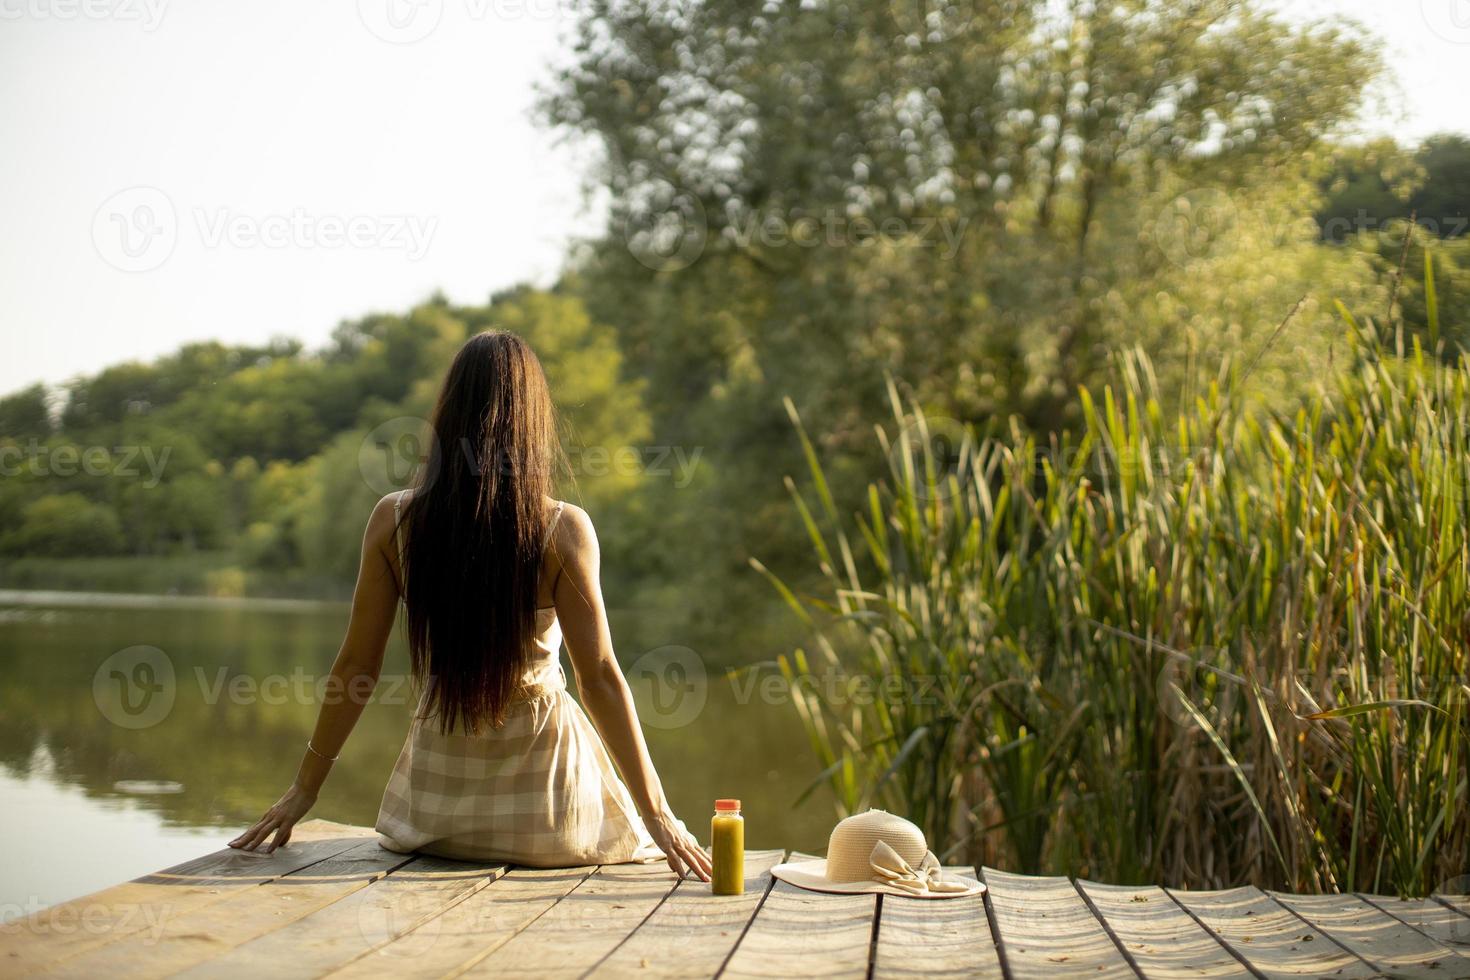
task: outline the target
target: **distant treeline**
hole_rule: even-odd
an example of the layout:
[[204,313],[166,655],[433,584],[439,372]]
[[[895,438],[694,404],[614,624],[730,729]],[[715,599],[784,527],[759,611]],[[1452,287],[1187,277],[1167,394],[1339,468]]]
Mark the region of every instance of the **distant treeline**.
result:
[[1427,231],[1442,238],[1461,238],[1470,233],[1470,138],[1448,134],[1429,138],[1416,149],[1408,149],[1391,140],[1377,140],[1362,146],[1345,148],[1333,162],[1333,168],[1321,185],[1327,196],[1316,217],[1325,239],[1341,244],[1360,232],[1383,232],[1395,221],[1413,219]]
[[[782,480],[804,466],[781,400],[789,395],[814,431],[843,510],[864,506],[863,486],[886,470],[869,435],[889,413],[885,375],[934,418],[990,432],[1076,429],[1079,388],[1094,389],[1123,348],[1149,354],[1165,405],[1188,404],[1233,362],[1255,357],[1254,394],[1289,409],[1342,352],[1342,323],[1333,306],[1380,314],[1392,292],[1405,329],[1434,341],[1470,341],[1470,240],[1453,222],[1466,213],[1470,142],[1448,135],[1415,147],[1347,139],[1381,68],[1375,41],[1342,24],[1292,26],[1247,3],[1075,5],[1062,14],[1043,0],[990,0],[944,7],[913,23],[879,0],[790,9],[719,0],[679,6],[633,0],[614,19],[588,9],[573,57],[546,91],[544,119],[598,151],[611,220],[574,251],[555,289],[518,289],[466,308],[435,298],[412,310],[344,323],[320,351],[285,340],[258,347],[197,343],[149,364],[126,363],[54,388],[35,386],[0,400],[0,583],[134,587],[339,594],[350,586],[362,523],[378,494],[398,481],[450,354],[470,332],[498,326],[523,332],[542,355],[565,415],[572,474],[564,494],[587,505],[600,526],[614,599],[656,639],[736,644],[743,659],[769,655],[757,637],[770,597],[746,564],[753,555],[777,569],[803,565],[806,536]],[[1401,284],[1405,216],[1438,222],[1413,234]],[[1301,297],[1307,301],[1276,343],[1265,342]],[[1437,267],[1437,294],[1423,289],[1426,247]],[[1438,304],[1442,338],[1428,337],[1429,305]]]
[[[198,342],[150,363],[124,363],[52,390],[38,385],[0,400],[0,553],[11,558],[172,557],[213,552],[218,562],[180,566],[214,573],[198,585],[217,591],[295,592],[310,581],[312,590],[339,594],[351,584],[362,525],[378,495],[405,484],[422,449],[423,422],[444,369],[459,344],[473,332],[503,325],[529,336],[555,381],[570,432],[580,441],[615,448],[645,441],[648,423],[635,384],[623,380],[614,340],[607,328],[594,328],[574,297],[526,290],[501,295],[484,307],[459,309],[437,298],[403,315],[380,315],[341,325],[326,348],[310,352],[291,340],[255,347]],[[618,481],[595,478],[583,481],[596,496]],[[98,569],[128,566],[93,562]]]

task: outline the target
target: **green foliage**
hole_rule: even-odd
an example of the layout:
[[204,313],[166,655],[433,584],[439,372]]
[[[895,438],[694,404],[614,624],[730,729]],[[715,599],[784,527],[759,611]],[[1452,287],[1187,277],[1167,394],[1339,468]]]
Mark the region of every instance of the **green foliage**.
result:
[[991,437],[964,436],[951,456],[939,457],[924,414],[892,397],[901,435],[885,444],[892,470],[851,521],[841,518],[806,433],[812,488],[796,495],[824,582],[820,598],[779,588],[811,631],[816,654],[799,649],[784,661],[789,677],[823,669],[899,687],[906,695],[862,704],[798,686],[798,705],[841,813],[881,803],[918,818],[941,852],[1111,880],[1213,887],[1249,882],[1286,888],[1426,893],[1470,861],[1470,827],[1464,820],[1470,757],[1465,623],[1470,612],[1470,462],[1470,367],[1381,342],[1375,327],[1348,319],[1350,347],[1326,389],[1287,413],[1265,412],[1239,393],[1252,365],[1236,366],[1178,416],[1164,412],[1151,362],[1140,352],[1121,359],[1100,403],[1080,393],[1081,431],[1040,443],[1016,426]]
[[[181,556],[196,552],[228,552],[234,559],[189,576],[190,587],[213,592],[344,593],[354,579],[363,525],[381,493],[402,485],[414,459],[389,471],[383,455],[364,448],[377,426],[398,419],[410,428],[424,425],[444,369],[464,339],[479,329],[512,328],[528,338],[543,359],[563,411],[574,460],[598,460],[647,441],[648,427],[639,385],[623,383],[615,337],[591,319],[575,295],[523,289],[498,297],[485,308],[454,308],[437,298],[401,316],[377,315],[339,327],[327,349],[311,353],[284,341],[262,348],[194,344],[154,363],[120,365],[68,385],[57,431],[50,431],[45,388],[31,388],[0,403],[0,449],[6,469],[0,481],[0,515],[13,530],[0,536],[0,556],[125,555]],[[595,469],[573,473],[566,490],[605,516],[641,485],[641,470]],[[46,574],[75,587],[78,578],[55,567],[10,562],[2,574],[8,583],[44,584]],[[99,573],[98,586],[118,588],[118,577]]]
[[1382,233],[1396,221],[1408,220],[1412,214],[1430,234],[1443,238],[1461,238],[1470,233],[1470,139],[1450,133],[1429,138],[1416,151],[1407,150],[1388,138],[1340,148],[1321,187],[1328,194],[1316,216],[1325,239],[1340,243],[1360,232]]
[[61,557],[116,554],[124,544],[122,530],[116,513],[106,506],[92,502],[78,492],[41,496],[23,507],[19,526],[5,533],[0,548],[10,554]]
[[44,439],[51,435],[52,425],[49,410],[47,388],[38,384],[0,399],[0,440],[11,440],[18,442],[33,438]]
[[[24,464],[0,477],[0,580],[12,586],[340,595],[350,588],[364,519],[380,493],[404,484],[445,365],[472,331],[515,329],[539,352],[561,410],[570,471],[560,494],[591,509],[601,532],[611,613],[626,652],[678,642],[716,663],[749,664],[788,644],[793,628],[747,560],[793,569],[816,547],[819,567],[781,587],[821,628],[817,647],[787,659],[790,679],[854,664],[911,687],[942,679],[944,698],[800,699],[828,783],[846,810],[879,799],[913,812],[937,841],[1020,864],[1187,883],[1266,882],[1415,889],[1465,853],[1463,820],[1439,819],[1465,755],[1440,715],[1399,702],[1445,699],[1404,679],[1443,652],[1464,575],[1428,557],[1459,543],[1459,504],[1444,486],[1470,291],[1470,245],[1413,234],[1402,275],[1403,230],[1393,225],[1328,246],[1314,217],[1463,213],[1467,143],[1443,137],[1418,148],[1343,143],[1380,68],[1374,41],[1337,22],[1291,27],[1254,0],[888,2],[595,0],[581,9],[575,52],[543,103],[549,120],[595,143],[612,220],[580,245],[555,289],[515,288],[469,308],[439,299],[341,324],[326,346],[193,344],[150,364],[120,364],[52,391],[37,386],[0,401],[0,457]],[[1355,317],[1392,306],[1405,355],[1343,336],[1334,301]],[[793,512],[776,477],[821,458],[816,503]],[[783,394],[823,427],[793,444]],[[902,425],[875,446],[867,433],[886,408]],[[99,463],[91,474],[55,461],[86,453]],[[1280,312],[1296,304],[1291,330],[1275,336]],[[849,542],[837,514],[862,513]],[[910,382],[901,404],[884,374]],[[123,464],[144,449],[158,467]]]
[[1453,358],[1470,347],[1470,237],[1441,241],[1420,226],[1397,220],[1378,235],[1363,236],[1354,244],[1375,256],[1379,267],[1391,271],[1391,278],[1400,279],[1395,300],[1405,329],[1429,351]]
[[[1266,336],[1280,310],[1309,292],[1291,348],[1277,348],[1256,375],[1260,390],[1276,396],[1308,383],[1330,360],[1334,298],[1357,310],[1380,309],[1387,289],[1361,252],[1321,249],[1313,212],[1322,169],[1380,67],[1370,43],[1343,24],[1292,28],[1251,3],[1216,0],[1063,5],[1036,0],[911,4],[872,0],[827,4],[600,0],[584,8],[574,60],[545,96],[547,117],[600,149],[612,216],[604,235],[579,254],[574,280],[594,319],[614,328],[631,376],[644,381],[655,443],[705,449],[707,464],[697,510],[676,497],[659,512],[677,525],[678,550],[646,560],[684,569],[689,550],[713,556],[695,582],[725,590],[756,540],[771,563],[795,561],[801,538],[773,476],[798,464],[786,443],[778,396],[790,395],[826,423],[819,437],[827,457],[846,472],[832,480],[839,497],[861,486],[880,466],[863,434],[884,403],[883,371],[913,381],[916,395],[934,414],[981,426],[1017,413],[1037,432],[1080,423],[1074,391],[1103,377],[1112,349],[1140,344],[1154,356],[1166,404],[1189,403],[1195,378],[1215,373],[1226,353]],[[671,230],[689,250],[660,249],[659,229]]]

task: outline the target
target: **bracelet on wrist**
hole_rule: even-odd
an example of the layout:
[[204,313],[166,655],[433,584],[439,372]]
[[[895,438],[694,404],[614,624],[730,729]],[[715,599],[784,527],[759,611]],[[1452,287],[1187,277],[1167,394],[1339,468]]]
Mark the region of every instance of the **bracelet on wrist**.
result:
[[328,756],[315,749],[310,739],[307,740],[307,749],[313,754],[326,761],[334,763],[338,760],[340,756]]

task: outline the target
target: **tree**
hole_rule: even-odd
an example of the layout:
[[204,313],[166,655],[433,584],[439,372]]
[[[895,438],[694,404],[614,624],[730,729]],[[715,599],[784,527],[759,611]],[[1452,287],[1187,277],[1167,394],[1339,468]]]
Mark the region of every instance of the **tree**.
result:
[[121,525],[112,509],[92,501],[78,493],[65,493],[39,497],[23,507],[21,524],[0,537],[0,549],[9,555],[59,557],[110,555],[122,550],[123,540]]
[[1408,203],[1411,212],[1417,214],[1421,223],[1442,237],[1470,237],[1470,139],[1456,134],[1443,134],[1426,140],[1414,158],[1425,175],[1424,183],[1411,196]]
[[1451,133],[1429,138],[1413,153],[1389,138],[1340,148],[1321,186],[1328,196],[1316,214],[1325,240],[1341,244],[1356,232],[1382,234],[1393,221],[1413,217],[1429,234],[1448,239],[1464,237],[1470,232],[1470,139]]
[[[691,552],[710,556],[709,588],[727,590],[754,541],[776,562],[802,534],[791,522],[779,476],[799,467],[779,396],[792,396],[842,466],[874,474],[868,429],[885,411],[883,377],[889,371],[937,416],[1001,427],[1012,413],[1042,432],[1075,422],[1076,388],[1093,383],[1116,348],[1140,343],[1155,351],[1171,395],[1236,351],[1258,349],[1303,292],[1313,294],[1278,353],[1326,358],[1335,324],[1332,295],[1368,266],[1360,258],[1314,252],[1315,179],[1330,140],[1350,123],[1380,64],[1370,44],[1346,23],[1289,27],[1254,3],[1232,0],[894,2],[593,0],[579,22],[574,58],[543,101],[547,118],[601,150],[597,179],[613,203],[608,227],[576,266],[575,280],[594,319],[614,326],[632,375],[646,380],[656,442],[706,449],[705,480],[660,516],[689,524],[700,544],[666,556],[676,566]],[[1313,375],[1299,366],[1260,376],[1302,384]],[[1378,298],[1375,290],[1342,290],[1350,306]],[[834,478],[838,493],[863,481]]]
[[19,442],[29,439],[43,440],[51,434],[53,427],[48,403],[49,395],[48,389],[43,384],[37,384],[0,399],[0,440],[10,439]]
[[[1054,5],[1034,0],[989,0],[964,4],[747,4],[726,0],[674,5],[648,0],[598,0],[582,20],[576,59],[546,103],[550,119],[593,137],[605,153],[604,181],[615,205],[605,248],[646,251],[658,236],[644,231],[649,214],[672,207],[709,231],[702,261],[719,263],[715,277],[739,284],[748,268],[769,298],[754,317],[733,323],[719,313],[742,305],[701,276],[643,275],[650,296],[614,321],[635,347],[680,360],[664,374],[721,375],[743,351],[755,351],[761,376],[780,390],[811,389],[878,402],[878,364],[909,378],[936,378],[935,391],[991,386],[1000,410],[1020,409],[1049,428],[1076,385],[1094,373],[1110,344],[1096,300],[1141,271],[1136,243],[1149,237],[1147,195],[1161,188],[1234,190],[1256,180],[1294,180],[1292,168],[1352,115],[1379,63],[1345,25],[1290,29],[1252,4],[1225,0]],[[838,227],[836,247],[804,248],[760,232],[773,222],[792,229],[805,220]],[[694,323],[648,316],[649,308],[673,303],[697,308]],[[932,242],[938,222],[962,231],[953,253]],[[667,342],[669,331],[713,334],[705,343]],[[887,226],[889,248],[858,246]]]

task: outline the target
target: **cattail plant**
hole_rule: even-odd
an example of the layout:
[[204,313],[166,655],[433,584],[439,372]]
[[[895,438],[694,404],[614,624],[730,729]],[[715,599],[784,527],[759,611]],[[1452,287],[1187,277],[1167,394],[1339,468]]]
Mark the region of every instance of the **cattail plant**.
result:
[[[891,471],[868,488],[864,510],[844,516],[793,404],[786,403],[809,466],[809,486],[788,482],[817,559],[820,593],[801,594],[757,562],[810,631],[810,642],[780,660],[822,767],[812,785],[830,791],[840,814],[878,805],[914,818],[942,857],[1130,882],[1425,894],[1470,866],[1467,646],[1470,633],[1470,364],[1342,311],[1351,353],[1294,412],[1270,411],[1245,395],[1251,365],[1229,367],[1192,403],[1166,411],[1148,357],[1136,350],[1118,358],[1114,380],[1095,398],[1082,391],[1080,430],[1040,443],[1018,425],[936,439],[935,421],[889,386],[896,433],[876,432]],[[844,686],[800,683],[819,672],[843,677]],[[1437,312],[1430,302],[1430,332],[1437,342]]]

